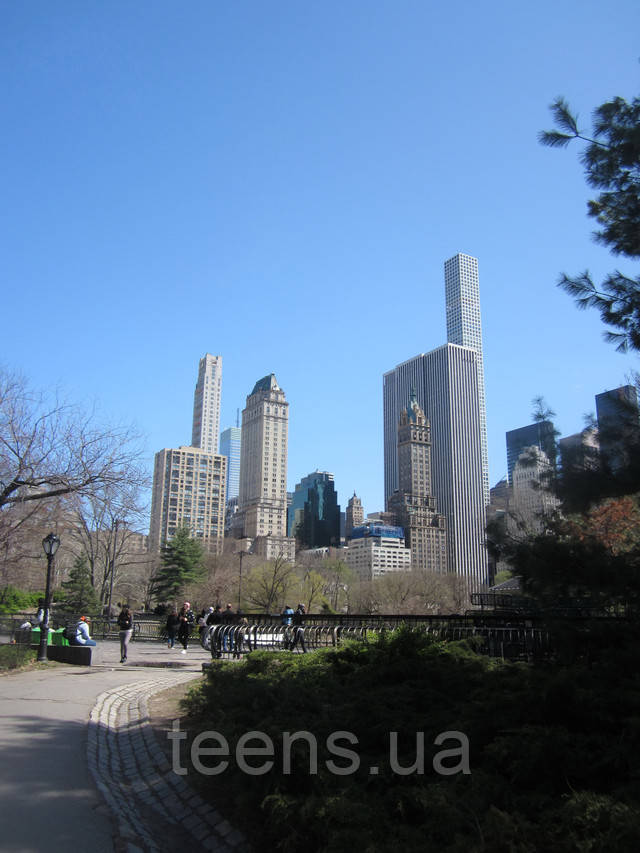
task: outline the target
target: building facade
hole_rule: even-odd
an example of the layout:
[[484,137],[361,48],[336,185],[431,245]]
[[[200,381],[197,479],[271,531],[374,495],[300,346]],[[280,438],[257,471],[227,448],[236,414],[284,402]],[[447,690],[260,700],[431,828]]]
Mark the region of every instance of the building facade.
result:
[[614,473],[626,467],[636,458],[640,449],[640,412],[636,387],[627,385],[596,395],[595,397],[601,459]]
[[368,524],[353,529],[348,548],[344,549],[344,558],[348,566],[357,576],[359,580],[368,581],[391,572],[407,572],[411,570],[411,550],[406,547],[402,528],[386,525]]
[[287,537],[287,489],[288,404],[284,392],[279,386],[274,374],[270,374],[257,382],[247,400],[242,414],[241,443],[242,447],[239,484],[238,511],[234,519],[234,534],[236,538],[245,538],[253,541],[254,552],[270,559],[281,556],[292,560],[295,556],[295,541]]
[[222,356],[207,354],[199,361],[198,377],[194,394],[194,400],[191,445],[214,454],[218,452],[222,375]]
[[409,405],[402,410],[397,432],[398,474],[398,490],[392,494],[387,503],[388,511],[393,512],[396,526],[403,528],[406,544],[411,550],[413,570],[443,573],[447,571],[447,550],[445,517],[437,512],[436,500],[432,493],[431,474],[431,446],[430,425],[416,398],[415,390],[412,390]]
[[384,461],[385,497],[387,503],[399,486],[397,431],[401,412],[414,388],[418,404],[431,424],[431,471],[433,495],[436,499],[438,511],[445,517],[447,530],[447,569],[465,578],[472,590],[486,583],[488,566],[485,544],[486,511],[481,440],[482,428],[478,382],[477,352],[473,349],[448,343],[428,353],[418,355],[383,375]]
[[228,460],[227,467],[227,500],[238,497],[239,491],[240,464],[241,452],[241,429],[238,427],[229,427],[220,434],[220,454],[226,456]]
[[345,515],[345,539],[350,540],[353,529],[364,524],[364,511],[361,500],[354,491],[353,497],[349,499]]
[[546,419],[526,426],[506,432],[507,468],[508,483],[513,483],[513,471],[516,464],[523,451],[527,448],[535,446],[544,452],[548,460],[554,463],[556,455],[555,446],[555,437],[556,433],[554,424]]
[[513,469],[513,480],[510,510],[516,515],[518,531],[524,530],[528,533],[539,533],[544,529],[545,519],[550,517],[559,507],[559,501],[548,487],[548,480],[553,468],[545,452],[536,445],[523,449]]
[[309,549],[332,546],[337,548],[340,544],[340,508],[335,487],[333,473],[316,471],[306,476],[296,485],[288,512],[288,536],[295,538],[300,548]]
[[221,552],[224,534],[226,495],[226,457],[206,452],[199,448],[182,446],[178,448],[160,450],[155,457],[149,542],[150,549],[158,550],[172,539],[178,527],[185,525],[189,527],[192,537],[200,541],[207,550],[217,553]]
[[444,263],[447,342],[472,349],[476,352],[476,362],[478,374],[478,388],[483,487],[485,506],[489,503],[490,497],[485,386],[483,356],[483,348],[478,263],[476,258],[459,252]]

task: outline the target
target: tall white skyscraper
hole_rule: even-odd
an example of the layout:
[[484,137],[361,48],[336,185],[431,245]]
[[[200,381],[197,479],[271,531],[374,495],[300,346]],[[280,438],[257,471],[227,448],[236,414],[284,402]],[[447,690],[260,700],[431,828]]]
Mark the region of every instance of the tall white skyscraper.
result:
[[199,362],[198,378],[194,394],[194,401],[192,435],[192,446],[213,453],[218,453],[218,445],[220,413],[222,375],[222,356],[215,356],[207,353]]
[[287,538],[287,489],[288,404],[283,390],[279,387],[274,374],[270,374],[257,382],[251,394],[247,397],[246,406],[242,413],[239,506],[234,522],[234,528],[238,537],[256,540],[254,550],[270,558],[281,556],[293,558],[295,551],[295,540]]
[[482,455],[483,485],[485,507],[489,502],[490,494],[487,437],[484,371],[478,267],[478,262],[476,258],[459,252],[444,263],[447,336],[447,342],[472,349],[477,353],[478,385],[480,420],[480,432]]

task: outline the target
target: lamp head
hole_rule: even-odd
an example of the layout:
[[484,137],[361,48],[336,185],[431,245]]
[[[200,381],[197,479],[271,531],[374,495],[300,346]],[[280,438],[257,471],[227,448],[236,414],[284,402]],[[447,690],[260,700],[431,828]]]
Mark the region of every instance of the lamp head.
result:
[[51,531],[42,541],[44,551],[47,556],[54,556],[60,544],[60,539]]

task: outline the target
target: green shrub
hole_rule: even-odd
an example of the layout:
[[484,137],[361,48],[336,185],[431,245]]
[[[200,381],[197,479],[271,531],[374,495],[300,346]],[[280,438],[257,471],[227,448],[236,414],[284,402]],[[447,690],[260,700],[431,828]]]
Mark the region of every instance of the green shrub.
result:
[[44,592],[31,592],[19,589],[10,585],[0,591],[0,614],[10,614],[37,609],[38,605],[39,599],[43,598]]
[[[199,782],[210,788],[216,801],[225,797],[232,822],[252,828],[254,844],[282,851],[413,851],[534,853],[538,851],[624,849],[610,845],[617,831],[630,849],[640,849],[640,814],[636,778],[640,751],[640,676],[612,665],[590,669],[583,666],[534,668],[480,657],[467,642],[436,642],[423,632],[403,628],[367,645],[354,643],[305,655],[286,652],[253,652],[243,664],[217,663],[184,702],[190,731],[218,731],[229,741],[229,768],[220,776],[200,777]],[[274,769],[262,775],[247,775],[235,764],[234,747],[244,733],[257,730],[270,737],[275,747]],[[469,739],[471,774],[439,775],[431,764],[437,752],[458,744],[434,745],[435,736],[447,731],[463,732]],[[331,772],[325,760],[344,761],[326,752],[327,737],[334,731],[352,732],[358,744],[340,743],[358,754],[359,769],[341,776]],[[295,742],[291,750],[291,773],[283,772],[283,732],[311,732],[318,745],[318,773],[310,773],[310,753],[306,741]],[[424,733],[424,772],[398,773],[416,764],[418,733]],[[392,764],[390,732],[398,732],[397,765]]]

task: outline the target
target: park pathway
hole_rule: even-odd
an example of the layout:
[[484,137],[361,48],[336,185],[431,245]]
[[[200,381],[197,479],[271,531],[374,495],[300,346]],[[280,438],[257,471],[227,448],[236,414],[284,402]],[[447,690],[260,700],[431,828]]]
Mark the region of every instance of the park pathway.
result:
[[231,827],[216,810],[190,789],[183,777],[173,773],[148,721],[148,701],[155,693],[200,677],[203,662],[211,659],[201,648],[192,648],[184,658],[156,644],[131,644],[129,665],[119,665],[119,644],[104,640],[94,652],[93,667],[52,666],[48,668],[0,677],[0,748],[4,757],[0,767],[0,798],[3,806],[0,822],[0,849],[5,853],[46,853],[88,845],[93,853],[165,853],[186,847],[219,853],[243,853],[249,848],[242,834]]

